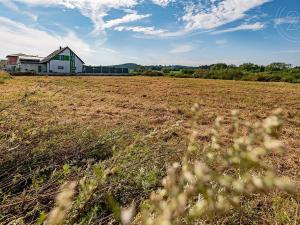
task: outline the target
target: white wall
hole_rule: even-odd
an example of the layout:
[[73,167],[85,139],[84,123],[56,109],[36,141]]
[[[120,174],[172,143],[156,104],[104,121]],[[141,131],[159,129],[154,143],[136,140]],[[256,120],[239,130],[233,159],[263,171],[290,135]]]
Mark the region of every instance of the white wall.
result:
[[[70,73],[70,61],[54,60],[49,60],[51,61],[47,63],[48,72],[59,73]],[[70,51],[71,50],[67,49],[58,55],[66,55],[70,56]],[[57,68],[61,67],[64,69],[59,69]]]
[[19,64],[21,65],[17,66],[18,69],[18,67],[20,68],[20,72],[32,72],[32,71],[34,72],[38,72],[38,68],[39,64]]
[[76,73],[82,73],[83,71],[83,64],[80,59],[76,56],[75,57],[75,63],[76,69]]

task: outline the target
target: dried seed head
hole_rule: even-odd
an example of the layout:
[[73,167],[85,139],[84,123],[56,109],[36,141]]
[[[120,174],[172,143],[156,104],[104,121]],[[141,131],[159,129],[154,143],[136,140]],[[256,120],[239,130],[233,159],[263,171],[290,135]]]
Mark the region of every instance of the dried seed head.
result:
[[121,221],[123,225],[130,225],[135,215],[135,206],[134,204],[128,208],[123,208],[121,211]]
[[75,193],[75,189],[78,183],[74,182],[70,182],[63,185],[61,189],[62,189],[60,193],[57,195],[56,200],[56,207],[49,213],[48,218],[46,222],[46,224],[53,225],[61,224],[64,220],[66,217],[68,212],[72,205],[72,199]]

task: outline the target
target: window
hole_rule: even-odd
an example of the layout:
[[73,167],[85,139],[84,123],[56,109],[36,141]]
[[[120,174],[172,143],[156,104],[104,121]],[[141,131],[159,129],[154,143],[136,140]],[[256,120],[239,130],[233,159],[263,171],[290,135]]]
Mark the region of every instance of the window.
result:
[[70,60],[70,56],[66,55],[55,55],[57,56],[53,57],[53,60],[68,61]]
[[63,70],[65,68],[62,66],[58,66],[59,71],[60,70]]

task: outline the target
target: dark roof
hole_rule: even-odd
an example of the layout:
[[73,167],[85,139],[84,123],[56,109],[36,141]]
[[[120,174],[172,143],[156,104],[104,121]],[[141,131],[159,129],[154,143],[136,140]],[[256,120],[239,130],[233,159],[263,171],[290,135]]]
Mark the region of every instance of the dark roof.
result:
[[36,56],[24,54],[22,53],[18,53],[16,54],[12,54],[5,56],[8,57],[16,57],[25,56],[32,57],[36,57]]
[[57,55],[64,51],[64,50],[68,49],[74,53],[84,65],[84,61],[79,58],[76,54],[77,53],[75,53],[67,46],[68,47],[61,48],[53,52],[49,55],[40,61],[40,63],[46,63],[48,62]]
[[40,60],[20,60],[20,63],[23,64],[39,64],[40,62]]
[[39,62],[41,63],[45,63],[49,61],[54,57],[62,52],[66,49],[68,48],[66,46],[65,48],[61,48],[57,50],[56,50],[46,57]]

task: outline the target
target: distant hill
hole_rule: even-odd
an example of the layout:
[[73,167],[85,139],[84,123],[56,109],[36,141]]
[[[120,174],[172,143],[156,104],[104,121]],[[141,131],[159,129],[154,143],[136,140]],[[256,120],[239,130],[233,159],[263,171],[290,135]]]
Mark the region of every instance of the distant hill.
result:
[[118,68],[126,68],[134,70],[140,67],[140,65],[133,63],[125,63],[127,64],[113,65],[113,67]]
[[179,65],[170,65],[166,66],[158,65],[149,65],[147,66],[139,65],[135,63],[125,63],[127,64],[113,65],[113,67],[120,68],[126,68],[130,69],[135,70],[141,67],[143,67],[147,69],[151,69],[155,70],[163,68],[181,69],[196,69],[200,67],[195,67]]

